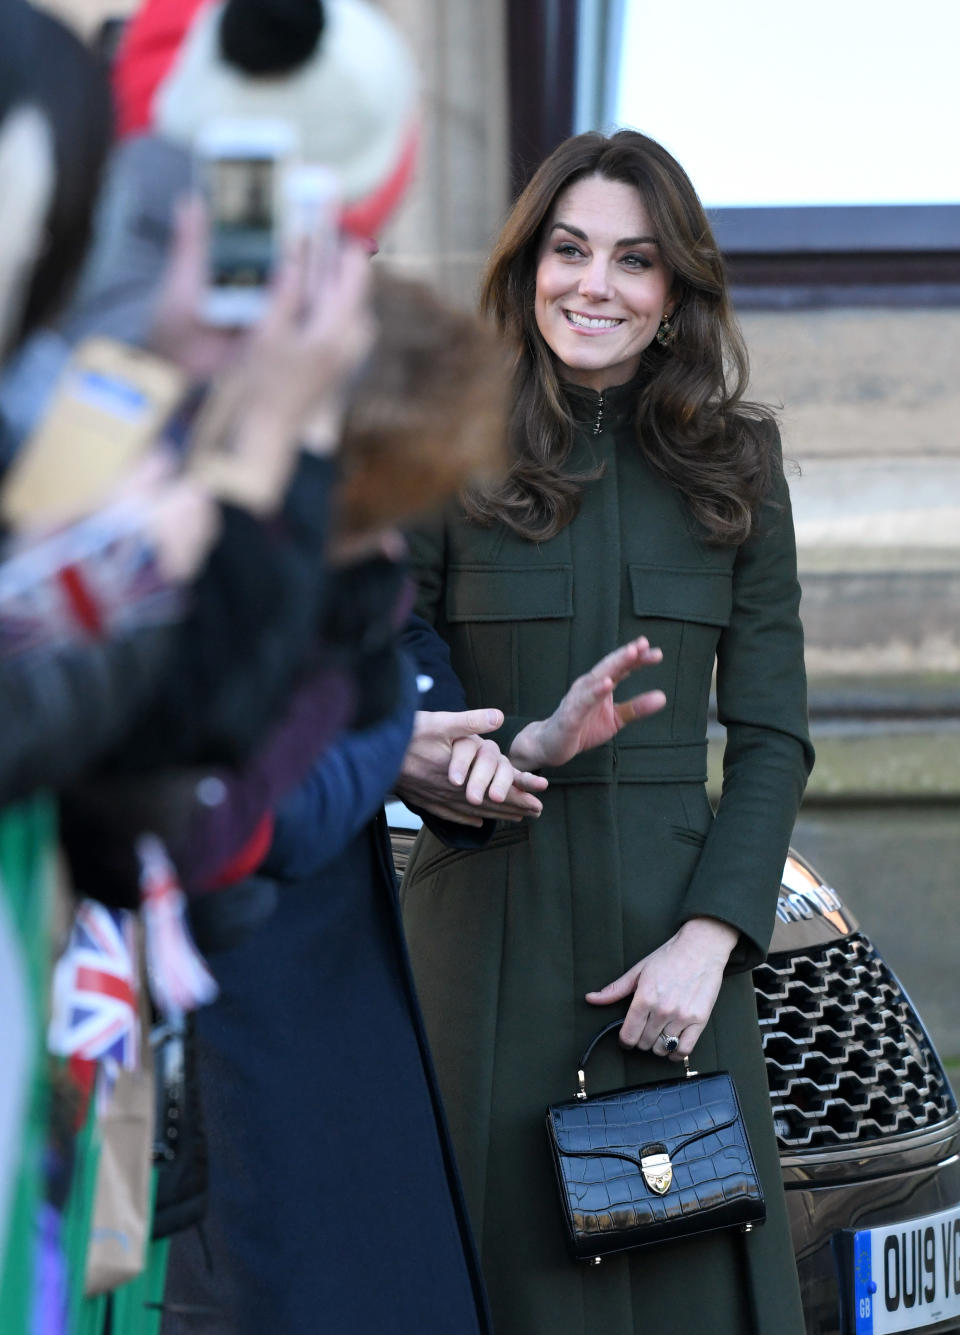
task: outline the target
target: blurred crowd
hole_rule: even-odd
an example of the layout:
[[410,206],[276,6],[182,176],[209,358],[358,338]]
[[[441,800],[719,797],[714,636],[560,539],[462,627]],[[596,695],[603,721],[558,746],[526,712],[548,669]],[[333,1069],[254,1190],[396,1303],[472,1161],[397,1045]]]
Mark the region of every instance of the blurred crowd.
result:
[[[4,706],[0,767],[0,1005],[5,1076],[0,1091],[0,1328],[3,1334],[382,1329],[456,1332],[486,1329],[484,1299],[403,946],[382,803],[393,788],[435,821],[470,833],[495,800],[517,816],[538,810],[537,780],[518,773],[483,736],[501,721],[496,711],[467,711],[444,644],[414,615],[399,526],[428,512],[468,481],[501,468],[505,383],[498,347],[485,327],[372,260],[377,234],[410,181],[419,129],[415,70],[401,36],[365,0],[147,0],[128,26],[109,24],[94,49],[24,0],[0,7],[0,429],[2,433],[0,660]],[[218,123],[287,125],[300,163],[327,168],[321,223],[292,229],[266,200],[272,261],[251,314],[210,318],[217,203],[198,189],[198,145]],[[448,785],[453,754],[480,761],[486,805]]]

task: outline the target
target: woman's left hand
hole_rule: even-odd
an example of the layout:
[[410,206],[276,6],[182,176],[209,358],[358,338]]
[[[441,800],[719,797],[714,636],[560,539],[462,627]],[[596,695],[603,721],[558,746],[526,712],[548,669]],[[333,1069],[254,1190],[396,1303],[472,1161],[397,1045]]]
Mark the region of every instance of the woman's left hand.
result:
[[[621,1044],[680,1061],[690,1055],[711,1014],[718,995],[725,967],[738,938],[737,929],[716,919],[703,917],[688,920],[669,940],[601,990],[587,993],[586,1000],[595,1005],[608,1005],[632,995],[633,999],[619,1035]],[[680,1040],[677,1047],[670,1053],[663,1043],[663,1035]]]

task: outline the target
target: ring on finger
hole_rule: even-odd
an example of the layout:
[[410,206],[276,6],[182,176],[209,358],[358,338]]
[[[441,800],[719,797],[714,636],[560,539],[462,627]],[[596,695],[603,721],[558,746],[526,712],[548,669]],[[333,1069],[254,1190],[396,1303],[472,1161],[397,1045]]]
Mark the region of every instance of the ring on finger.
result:
[[680,1038],[674,1035],[669,1035],[662,1031],[658,1037],[663,1046],[665,1052],[669,1055],[675,1052],[679,1046]]

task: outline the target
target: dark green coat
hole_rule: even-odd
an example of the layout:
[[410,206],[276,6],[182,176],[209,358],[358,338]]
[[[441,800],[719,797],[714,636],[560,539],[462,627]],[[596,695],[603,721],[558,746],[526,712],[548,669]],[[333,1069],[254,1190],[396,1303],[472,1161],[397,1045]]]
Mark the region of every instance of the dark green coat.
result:
[[[631,429],[622,391],[606,392],[601,433],[594,435],[597,395],[572,393],[578,428],[573,467],[604,463],[603,477],[586,484],[579,516],[555,538],[540,545],[454,517],[412,539],[421,611],[447,639],[470,706],[499,706],[508,717],[500,740],[503,748],[527,721],[548,716],[572,681],[611,649],[642,633],[663,649],[663,663],[622,684],[618,697],[661,686],[669,701],[662,711],[554,772],[539,821],[502,828],[480,852],[449,849],[426,830],[419,838],[403,886],[404,915],[414,967],[489,1289],[497,1335],[688,1335],[706,1328],[713,1335],[800,1335],[803,1329],[749,970],[767,951],[787,845],[810,764],[794,538],[786,485],[781,481],[756,533],[739,550],[705,544],[678,493],[650,469]],[[576,1060],[590,1035],[620,1010],[590,1007],[583,993],[607,984],[697,914],[726,920],[742,933],[717,1004],[695,1053],[698,1070],[730,1069],[745,1110],[768,1201],[768,1224],[747,1237],[731,1231],[583,1267],[567,1259],[543,1124],[545,1105],[574,1093]],[[677,1068],[650,1054],[624,1053],[612,1039],[591,1063],[592,1090],[673,1077]],[[707,711],[715,654],[719,716],[728,729],[723,797],[715,817],[705,793]]]

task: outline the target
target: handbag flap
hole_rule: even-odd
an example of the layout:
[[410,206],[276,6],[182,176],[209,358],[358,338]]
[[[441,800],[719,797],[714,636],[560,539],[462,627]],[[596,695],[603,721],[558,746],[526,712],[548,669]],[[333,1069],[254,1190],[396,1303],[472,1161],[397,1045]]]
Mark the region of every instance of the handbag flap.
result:
[[641,1155],[652,1146],[663,1147],[672,1160],[706,1137],[734,1125],[740,1117],[739,1103],[729,1074],[719,1073],[650,1086],[621,1089],[579,1101],[574,1100],[548,1108],[548,1118],[558,1153],[570,1157],[610,1157],[625,1160],[641,1168]]

